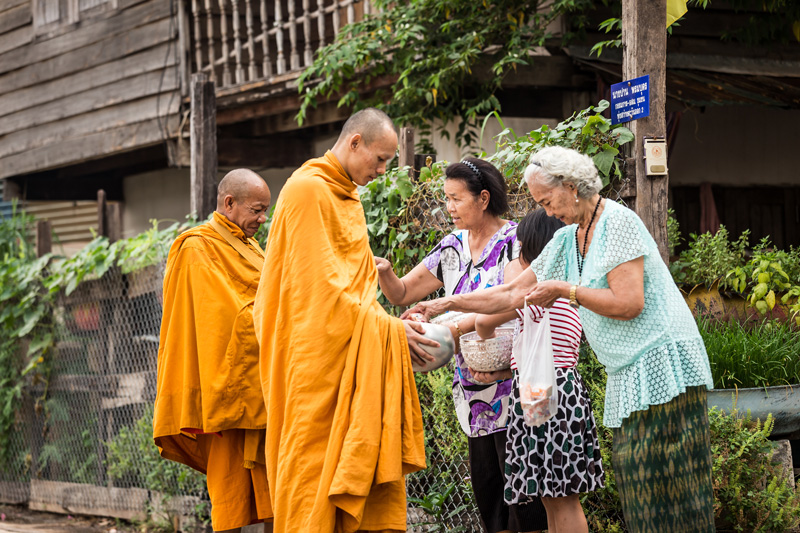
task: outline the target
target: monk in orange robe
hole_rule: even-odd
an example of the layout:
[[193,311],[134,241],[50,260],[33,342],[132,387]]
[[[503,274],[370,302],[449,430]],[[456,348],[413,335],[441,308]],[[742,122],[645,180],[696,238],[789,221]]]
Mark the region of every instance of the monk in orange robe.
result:
[[350,117],[333,149],[320,158],[309,160],[289,178],[280,194],[270,230],[265,264],[254,308],[256,330],[261,348],[261,378],[267,410],[266,458],[275,532],[318,533],[368,531],[406,531],[406,500],[404,475],[426,467],[421,413],[410,358],[424,358],[420,344],[438,345],[420,336],[419,325],[390,317],[377,302],[377,272],[369,244],[364,212],[356,189],[382,174],[397,150],[397,137],[389,117],[375,109],[366,109]]
[[207,474],[212,526],[215,531],[238,530],[243,526],[272,518],[263,450],[266,422],[266,415],[258,369],[258,349],[252,317],[252,309],[264,260],[263,252],[253,236],[264,221],[271,199],[269,188],[259,175],[247,169],[237,169],[227,174],[219,183],[217,205],[211,220],[180,235],[170,248],[164,282],[164,305],[158,356],[157,391],[154,415],[154,439],[163,458],[180,462]]

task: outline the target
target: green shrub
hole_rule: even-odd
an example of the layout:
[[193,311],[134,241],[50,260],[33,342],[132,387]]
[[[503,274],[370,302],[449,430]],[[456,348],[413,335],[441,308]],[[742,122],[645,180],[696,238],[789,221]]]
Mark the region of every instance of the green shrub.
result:
[[699,235],[691,233],[687,249],[682,252],[677,261],[673,261],[669,267],[676,283],[694,286],[703,284],[709,287],[726,276],[730,270],[745,265],[745,254],[748,246],[749,230],[745,230],[736,241],[731,242],[726,228],[722,224],[715,234],[708,232]]
[[680,245],[683,239],[680,232],[680,226],[675,216],[674,209],[668,209],[667,228],[667,235],[669,255],[674,257],[675,251]]
[[725,276],[725,285],[740,293],[747,295],[749,305],[757,309],[759,313],[763,315],[774,308],[780,295],[783,303],[788,304],[800,294],[800,250],[793,247],[788,251],[775,249],[771,243],[769,237],[764,237],[753,250],[751,259],[745,264],[733,266]]
[[755,387],[765,387],[800,383],[800,335],[796,328],[789,323],[772,320],[766,320],[753,324],[744,325],[735,320],[724,322],[698,317],[698,328],[705,344],[716,388]]
[[749,415],[740,418],[738,411],[726,414],[713,407],[709,413],[711,428],[711,447],[714,458],[713,467],[713,480],[715,496],[715,513],[718,518],[718,528],[731,529],[738,532],[772,532],[793,531],[800,523],[800,493],[785,480],[780,465],[771,459],[776,445],[767,439],[774,425],[770,415],[763,425],[757,421],[753,423]]
[[169,495],[183,494],[192,495],[201,495],[205,490],[205,475],[187,466],[161,457],[153,441],[153,407],[148,405],[143,416],[132,426],[123,428],[110,442],[106,443],[107,449],[106,465],[109,478],[115,481],[124,481],[126,486],[134,486],[160,492]]
[[612,533],[625,531],[621,503],[611,462],[612,444],[612,430],[602,423],[604,410],[605,392],[607,375],[603,366],[598,360],[588,345],[584,343],[581,347],[578,370],[587,388],[596,422],[603,466],[605,470],[605,487],[597,491],[582,495],[581,500],[587,519],[590,531]]

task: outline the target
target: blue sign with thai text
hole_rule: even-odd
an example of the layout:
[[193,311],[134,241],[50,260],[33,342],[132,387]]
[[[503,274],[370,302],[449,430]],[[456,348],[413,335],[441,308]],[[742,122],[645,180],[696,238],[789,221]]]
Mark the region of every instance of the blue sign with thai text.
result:
[[612,124],[616,124],[646,117],[650,115],[649,96],[650,83],[649,85],[649,74],[641,77],[611,85],[611,112]]

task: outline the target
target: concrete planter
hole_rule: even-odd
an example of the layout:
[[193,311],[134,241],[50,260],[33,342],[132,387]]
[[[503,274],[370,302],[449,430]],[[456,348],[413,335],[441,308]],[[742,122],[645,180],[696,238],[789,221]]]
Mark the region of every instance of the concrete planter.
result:
[[789,385],[762,388],[719,389],[708,392],[708,407],[715,406],[729,413],[734,408],[738,409],[741,413],[745,413],[749,410],[753,419],[766,420],[767,415],[771,413],[775,422],[771,437],[776,438],[795,438],[800,435],[800,385]]

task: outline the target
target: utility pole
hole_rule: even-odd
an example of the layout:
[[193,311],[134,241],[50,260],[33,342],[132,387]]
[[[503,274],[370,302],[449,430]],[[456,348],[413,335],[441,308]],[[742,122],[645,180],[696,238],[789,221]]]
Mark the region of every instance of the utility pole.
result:
[[629,80],[646,75],[650,75],[650,113],[647,117],[631,121],[628,126],[635,136],[631,153],[635,166],[635,211],[640,217],[658,245],[661,255],[665,262],[669,262],[666,225],[668,204],[668,175],[650,176],[646,174],[643,144],[645,137],[666,137],[666,26],[666,0],[622,0],[623,80]]

